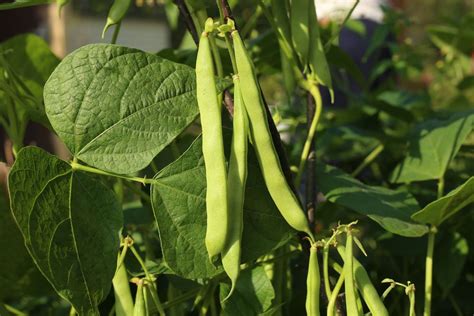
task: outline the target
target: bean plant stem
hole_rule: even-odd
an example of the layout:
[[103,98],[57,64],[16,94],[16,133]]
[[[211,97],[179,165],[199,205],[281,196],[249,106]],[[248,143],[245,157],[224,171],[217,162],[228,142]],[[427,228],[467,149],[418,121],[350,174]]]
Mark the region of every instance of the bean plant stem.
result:
[[21,316],[26,316],[29,314],[24,313],[17,309],[7,304],[0,303],[0,305],[3,307],[4,305],[4,308],[1,308],[0,311],[2,311],[2,309],[4,309],[10,313],[14,315]]
[[146,266],[145,263],[141,257],[138,253],[133,245],[129,247],[136,259],[139,263],[143,270],[145,274],[146,278],[149,282],[149,285],[152,287],[149,292],[152,298],[160,316],[164,316],[165,314],[163,307],[160,301],[158,296],[156,287],[154,282],[154,278],[149,271]]
[[297,188],[301,183],[301,179],[303,172],[314,137],[320,118],[322,110],[322,101],[320,93],[318,87],[315,85],[310,83],[308,86],[308,92],[310,92],[314,99],[316,108],[315,109],[315,113],[311,124],[308,133],[303,149],[300,159],[299,167],[298,168],[298,172],[295,181]]
[[100,175],[109,176],[124,179],[130,181],[138,182],[143,184],[143,185],[147,184],[151,184],[155,182],[154,179],[149,179],[138,177],[122,175],[112,173],[98,169],[93,167],[82,165],[75,160],[73,160],[70,164],[72,169],[75,170],[79,170],[83,171]]
[[[314,147],[314,142],[311,142],[310,151],[308,157],[308,165],[306,173],[305,198],[306,196],[306,210],[307,216],[311,229],[313,229],[314,220],[315,216],[315,211],[317,200],[317,191],[315,183],[315,179],[316,155]],[[307,127],[309,131],[315,112],[315,102],[310,93],[307,93]]]
[[[434,253],[435,237],[437,232],[437,228],[435,226],[431,226],[428,234],[427,253],[425,261],[425,289],[424,316],[431,316],[432,289],[433,260]],[[437,194],[437,198],[439,199],[443,196],[444,192],[444,184],[445,186],[444,175],[438,179]]]
[[77,314],[75,309],[72,305],[69,312],[69,316],[75,316]]
[[460,307],[456,301],[453,295],[449,293],[448,298],[452,305],[455,311],[457,316],[461,316],[463,315],[462,311]]
[[163,309],[168,309],[171,307],[181,303],[189,300],[196,296],[196,295],[199,291],[199,289],[195,289],[185,293],[175,299],[163,303]]
[[117,23],[114,29],[113,36],[112,34],[111,44],[116,44],[121,27],[121,21],[118,23]]
[[174,1],[178,8],[180,12],[180,14],[185,22],[186,26],[192,37],[196,45],[199,41],[199,35],[193,22],[192,19],[191,15],[186,5],[184,0],[174,0]]
[[[228,34],[225,34],[225,42],[231,62],[234,74],[238,73],[235,59],[235,55],[232,46],[230,39]],[[217,0],[217,5],[219,10],[220,20],[220,21],[223,25],[229,17],[224,15],[224,8],[222,7],[225,7],[220,0]]]
[[410,306],[409,316],[416,316],[415,309],[415,295],[414,291],[412,291],[408,294],[409,298]]
[[383,150],[384,148],[384,144],[380,144],[376,146],[362,162],[351,174],[354,178],[355,177],[378,157]]
[[432,287],[432,281],[433,263],[433,259],[435,239],[436,230],[434,226],[430,230],[428,234],[428,242],[426,259],[425,264],[425,300],[424,311],[423,316],[431,316]]
[[323,249],[323,275],[324,279],[325,293],[328,300],[330,299],[331,295],[331,290],[329,276],[329,246],[325,245]]
[[444,194],[444,188],[445,184],[444,177],[441,177],[438,181],[437,190],[438,188],[437,194],[437,198],[440,199]]

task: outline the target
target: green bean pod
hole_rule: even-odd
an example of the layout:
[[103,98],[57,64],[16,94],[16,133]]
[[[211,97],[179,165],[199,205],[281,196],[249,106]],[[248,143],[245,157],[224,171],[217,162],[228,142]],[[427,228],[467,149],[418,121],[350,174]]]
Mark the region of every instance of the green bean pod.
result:
[[299,201],[287,183],[281,167],[279,159],[272,140],[267,120],[266,113],[251,59],[246,50],[243,42],[238,32],[233,30],[232,35],[236,59],[237,69],[240,77],[242,96],[249,118],[250,134],[267,188],[275,204],[284,218],[290,226],[299,231],[305,232],[312,237],[307,220],[300,205]]
[[114,25],[120,23],[125,16],[132,2],[132,0],[115,0],[109,10],[105,27],[104,28],[102,34],[102,38],[104,38],[106,32],[111,25]]
[[327,316],[334,316],[335,314],[334,310],[335,312],[336,301],[340,291],[344,282],[344,273],[341,273],[332,292],[331,293],[330,297],[328,299]]
[[310,255],[308,268],[307,281],[307,285],[306,308],[307,316],[319,316],[320,314],[319,306],[320,288],[320,282],[321,284],[319,266],[317,255],[317,247],[313,244],[310,249]]
[[298,56],[303,67],[305,68],[308,62],[309,45],[310,41],[308,23],[309,14],[308,16],[308,10],[310,6],[310,2],[314,2],[314,0],[298,0],[296,1],[291,1],[290,15],[291,35],[293,45],[294,49]]
[[233,128],[233,134],[229,161],[228,180],[227,184],[228,194],[228,211],[229,225],[226,245],[222,254],[222,263],[225,271],[231,280],[232,284],[231,289],[224,301],[233,294],[240,271],[241,243],[243,227],[243,212],[245,189],[247,174],[248,129],[248,119],[244,104],[242,100],[239,77],[236,74],[233,78],[234,84],[234,105]]
[[139,280],[137,286],[137,290],[136,294],[135,303],[133,311],[133,316],[146,316],[146,308],[144,296],[144,282],[143,280]]
[[[205,241],[207,250],[211,261],[223,251],[226,239],[228,226],[228,211],[226,161],[225,160],[222,129],[221,114],[221,107],[218,101],[218,96],[214,74],[214,68],[209,38],[208,30],[205,30],[202,34],[200,39],[196,64],[197,101],[200,113],[202,132],[202,148],[206,170],[206,178],[207,186],[206,197],[207,227]],[[207,28],[212,27],[213,20],[209,18],[206,22]]]
[[133,300],[132,295],[130,289],[128,277],[126,269],[124,264],[122,263],[117,270],[115,275],[113,279],[113,284],[115,300],[115,312],[117,316],[125,316],[133,314]]
[[348,231],[347,235],[345,256],[343,273],[344,273],[345,294],[346,306],[346,311],[348,315],[359,315],[356,299],[356,290],[354,281],[353,268],[353,239],[352,234]]
[[[370,311],[372,315],[377,316],[387,316],[389,315],[388,311],[382,301],[371,281],[369,277],[367,272],[362,265],[357,259],[353,258],[353,266],[354,274],[357,286],[360,292],[363,299]],[[338,245],[337,250],[345,262],[345,258],[346,248],[342,245]]]
[[308,59],[310,72],[309,77],[321,84],[325,86],[330,90],[331,94],[331,101],[333,102],[334,97],[333,95],[331,74],[324,50],[324,46],[321,39],[315,5],[314,1],[309,1],[309,7],[305,8],[309,11],[309,55]]

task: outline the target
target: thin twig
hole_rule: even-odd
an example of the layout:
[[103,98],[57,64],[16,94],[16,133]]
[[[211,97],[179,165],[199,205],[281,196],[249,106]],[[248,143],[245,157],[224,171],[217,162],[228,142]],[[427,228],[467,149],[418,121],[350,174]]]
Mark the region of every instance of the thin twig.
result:
[[199,40],[199,36],[197,32],[190,13],[186,5],[184,0],[174,0],[174,2],[177,6],[180,12],[180,14],[184,21],[188,30],[190,33],[196,45],[198,44]]
[[229,18],[235,21],[233,17],[232,12],[227,0],[220,0],[221,4],[222,12],[224,16],[225,19]]

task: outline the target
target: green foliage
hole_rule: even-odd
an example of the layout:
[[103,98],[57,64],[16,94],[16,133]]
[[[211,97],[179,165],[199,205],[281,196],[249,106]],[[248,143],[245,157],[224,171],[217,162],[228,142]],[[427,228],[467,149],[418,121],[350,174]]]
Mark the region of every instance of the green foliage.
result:
[[[257,315],[263,313],[269,309],[275,296],[274,290],[270,281],[263,267],[257,267],[251,270],[247,270],[243,271],[236,285],[234,293],[223,305],[223,315],[234,316]],[[230,286],[227,284],[221,284],[220,291],[220,297],[221,299],[225,298],[230,290]]]
[[421,236],[427,232],[427,226],[417,224],[410,220],[410,216],[419,209],[417,201],[407,192],[391,190],[381,187],[368,186],[355,179],[336,168],[320,163],[322,164],[318,164],[317,175],[320,182],[320,189],[329,201],[339,204],[367,216],[389,231],[407,237],[417,237]]
[[52,291],[44,278],[36,267],[27,250],[24,245],[23,238],[16,224],[10,211],[9,204],[3,192],[0,195],[0,246],[3,251],[0,254],[0,271],[4,271],[0,275],[0,300],[5,300],[28,295],[36,296],[46,294]]
[[[201,138],[198,138],[183,155],[155,176],[152,188],[152,203],[159,230],[163,256],[171,270],[178,275],[192,279],[212,277],[222,271],[211,264],[205,247],[204,240],[206,225],[205,192],[206,183],[204,163],[201,150]],[[251,154],[248,161],[249,175],[247,180],[246,197],[244,207],[244,227],[242,247],[242,263],[250,262],[274,249],[288,241],[292,234],[292,230],[280,215],[267,191],[258,167],[255,155]]]
[[76,172],[66,163],[36,147],[27,147],[20,151],[9,176],[9,187],[12,212],[24,238],[26,247],[38,267],[58,293],[73,304],[80,315],[93,315],[98,313],[98,304],[104,300],[109,291],[116,266],[116,258],[120,243],[119,235],[122,228],[122,218],[119,204],[113,192],[100,182],[86,174]]
[[438,226],[447,219],[468,205],[474,202],[474,177],[471,177],[469,180],[457,188],[441,198],[432,202],[421,210],[413,214],[412,218],[418,222],[431,224],[435,226]]
[[[0,43],[0,124],[12,142],[13,166],[0,165],[1,174],[10,167],[8,182],[10,201],[0,196],[0,315],[17,309],[33,315],[55,315],[78,312],[79,316],[120,314],[119,301],[126,302],[128,311],[133,309],[132,295],[140,289],[135,309],[153,316],[163,309],[167,315],[304,315],[306,271],[316,271],[308,262],[307,242],[288,225],[269,195],[261,170],[255,154],[256,140],[249,141],[248,172],[244,203],[241,268],[234,293],[225,301],[231,287],[219,259],[211,264],[205,247],[206,221],[206,167],[203,157],[198,106],[196,100],[195,47],[168,48],[155,54],[116,45],[92,44],[80,48],[59,61],[41,38],[25,33]],[[296,194],[311,221],[312,232],[321,239],[310,241],[320,256],[321,284],[327,297],[347,296],[343,288],[349,288],[352,301],[361,300],[360,312],[398,315],[421,312],[423,289],[432,294],[433,315],[472,314],[473,239],[474,163],[472,46],[474,15],[470,13],[452,20],[439,21],[427,27],[423,37],[402,37],[416,26],[402,11],[386,10],[386,22],[378,26],[370,39],[361,21],[347,21],[346,28],[369,42],[362,60],[354,60],[351,51],[344,51],[337,22],[316,26],[314,13],[294,1],[229,1],[244,41],[242,54],[247,46],[259,81],[252,86],[256,97],[269,104],[290,162],[288,167],[281,149],[278,162],[291,181],[290,166],[298,166]],[[222,114],[224,148],[228,156],[231,139],[229,96],[233,94],[231,77],[239,71],[232,66],[232,44],[216,35],[212,55],[216,66],[222,66],[222,75],[216,79],[220,99],[227,101]],[[24,133],[30,119],[54,131],[72,154],[70,163],[35,147],[25,147]],[[216,4],[209,0],[184,1],[193,24],[210,15],[218,22]],[[178,8],[166,0],[166,13],[175,33],[184,34]],[[0,4],[0,10],[53,2],[28,0]],[[393,292],[382,301],[380,281],[389,277]],[[335,107],[330,105],[319,85],[335,88]],[[349,257],[342,245],[349,233],[357,246]],[[340,272],[354,275],[355,286],[344,287]],[[359,68],[364,59],[376,61],[368,72]],[[321,313],[327,308],[323,293],[320,300]],[[310,116],[313,100],[319,116]],[[354,272],[342,265],[352,261]],[[392,56],[380,60],[384,49]],[[393,35],[405,41],[392,42]],[[278,145],[278,136],[271,140]]]
[[473,126],[474,114],[469,113],[457,113],[444,120],[435,119],[421,123],[417,126],[413,136],[410,140],[407,157],[396,167],[392,174],[391,180],[396,183],[439,179],[443,177],[447,169],[449,164],[454,158],[467,137],[472,130]]

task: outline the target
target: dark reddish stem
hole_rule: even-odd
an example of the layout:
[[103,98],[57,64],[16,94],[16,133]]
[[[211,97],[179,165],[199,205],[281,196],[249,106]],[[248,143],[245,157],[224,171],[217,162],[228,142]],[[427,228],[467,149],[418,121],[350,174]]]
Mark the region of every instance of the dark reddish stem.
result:
[[198,44],[199,40],[199,35],[194,24],[190,13],[186,5],[184,0],[174,0],[174,2],[177,6],[184,21],[188,30],[190,33],[196,45]]

